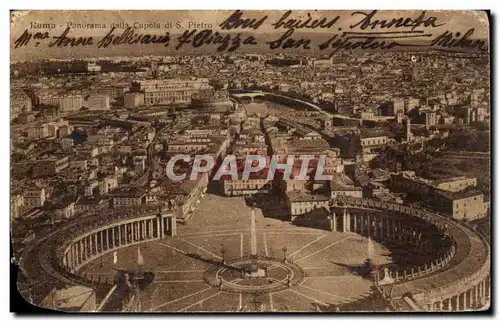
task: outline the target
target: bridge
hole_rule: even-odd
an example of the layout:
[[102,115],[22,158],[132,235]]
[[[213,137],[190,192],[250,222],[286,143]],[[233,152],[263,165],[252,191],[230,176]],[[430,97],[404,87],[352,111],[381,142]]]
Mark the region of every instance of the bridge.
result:
[[324,110],[317,105],[300,99],[294,98],[284,95],[256,90],[239,90],[235,91],[231,91],[230,96],[236,99],[246,98],[250,98],[252,103],[255,97],[261,97],[272,96],[282,98],[294,101],[302,104],[308,107],[321,113],[325,116],[329,118],[333,118],[345,120],[350,120],[355,121],[361,123],[362,119],[352,117],[340,114],[331,113]]
[[267,93],[266,93],[262,91],[242,90],[235,90],[230,92],[230,97],[237,99],[248,98],[250,98],[253,103],[254,98],[259,97],[265,97]]

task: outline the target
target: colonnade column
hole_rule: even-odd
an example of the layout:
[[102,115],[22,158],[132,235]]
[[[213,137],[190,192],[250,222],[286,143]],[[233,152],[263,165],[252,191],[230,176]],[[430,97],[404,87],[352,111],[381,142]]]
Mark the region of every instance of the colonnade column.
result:
[[480,281],[477,286],[478,288],[478,296],[481,304],[484,304],[483,287],[483,281]]
[[371,228],[371,224],[370,215],[367,215],[367,235],[370,236],[371,232],[370,233]]
[[71,244],[70,251],[70,266],[72,270],[74,268],[76,264],[76,253],[75,249],[74,244]]
[[74,243],[74,267],[78,265],[79,261],[80,254],[79,250],[79,246],[78,242],[76,243]]
[[71,246],[71,266],[72,268],[76,266],[77,256],[76,245],[73,243]]
[[162,240],[165,236],[164,231],[164,226],[163,217],[160,217],[160,235]]
[[68,263],[67,257],[68,259],[68,254],[69,252],[68,251],[64,253],[62,267],[67,267],[67,261]]
[[82,257],[81,241],[78,241],[76,246],[77,256],[76,261],[76,265],[78,265],[81,261],[82,260],[81,255]]
[[82,238],[81,242],[82,248],[81,252],[82,254],[82,259],[81,263],[82,262],[85,260],[86,256],[86,251],[85,238]]
[[481,282],[482,284],[482,293],[483,303],[485,303],[486,299],[486,279],[485,279]]
[[356,233],[358,232],[357,227],[357,222],[358,218],[357,214],[354,214],[353,217],[354,228],[354,232]]
[[70,250],[68,250],[65,254],[63,261],[63,267],[69,267],[68,263],[69,263]]
[[81,262],[83,262],[85,260],[86,256],[86,247],[87,249],[85,242],[85,241],[84,237],[81,241],[82,248],[81,252],[82,254],[82,258]]
[[79,264],[80,260],[80,255],[81,257],[80,253],[81,253],[80,247],[80,243],[79,240],[76,244],[75,242],[75,266],[77,266]]
[[172,219],[171,226],[171,237],[175,237],[177,234],[177,230],[176,217],[170,217],[172,218],[171,221]]
[[69,248],[68,252],[67,267],[71,269],[72,267],[72,245],[70,245]]
[[[103,231],[100,231],[94,234],[94,247],[95,253],[93,254],[97,255],[99,253],[98,244],[99,246],[98,239],[98,235],[102,236]],[[102,238],[101,240],[101,249],[102,247]]]
[[70,244],[69,249],[69,253],[68,251],[69,255],[68,262],[68,267],[72,269],[73,265],[73,244]]
[[97,255],[98,253],[98,242],[97,238],[100,231],[93,234],[91,239],[92,241],[91,254]]
[[82,255],[82,263],[87,257],[87,251],[86,238],[83,238],[82,241],[82,250],[83,248]]

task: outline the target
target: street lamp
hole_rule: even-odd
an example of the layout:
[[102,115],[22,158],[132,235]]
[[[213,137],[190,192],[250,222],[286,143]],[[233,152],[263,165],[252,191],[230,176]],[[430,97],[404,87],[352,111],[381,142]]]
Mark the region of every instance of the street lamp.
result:
[[226,265],[224,264],[226,263],[225,261],[225,256],[226,250],[223,244],[221,244],[220,253],[221,251],[222,257],[222,264]]
[[285,245],[282,249],[283,253],[283,260],[285,263],[287,259],[286,255],[287,251],[287,247]]

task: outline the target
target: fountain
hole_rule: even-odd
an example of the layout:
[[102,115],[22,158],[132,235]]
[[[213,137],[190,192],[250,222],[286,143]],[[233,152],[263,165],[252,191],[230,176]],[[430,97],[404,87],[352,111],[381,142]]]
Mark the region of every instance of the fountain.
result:
[[374,245],[369,235],[368,239],[367,250],[367,257],[365,261],[359,266],[361,276],[362,274],[363,278],[365,278],[372,274],[373,268],[374,270],[375,265],[373,261],[374,249]]

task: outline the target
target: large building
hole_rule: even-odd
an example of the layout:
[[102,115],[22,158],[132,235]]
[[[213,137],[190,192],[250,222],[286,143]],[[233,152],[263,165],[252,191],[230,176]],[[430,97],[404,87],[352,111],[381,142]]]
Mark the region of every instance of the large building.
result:
[[87,106],[89,110],[108,110],[110,107],[110,97],[107,95],[92,95],[88,97],[86,105]]
[[24,207],[23,210],[26,211],[35,208],[43,206],[46,200],[47,196],[45,188],[44,188],[33,187],[28,189],[23,192],[24,203]]
[[144,105],[149,106],[155,105],[180,104],[189,104],[193,95],[204,91],[214,89],[209,84],[208,79],[181,80],[179,79],[166,79],[164,80],[146,80],[133,82],[130,91],[134,93],[142,93],[144,96]]
[[461,177],[456,177],[443,179],[434,181],[434,186],[441,190],[452,192],[457,192],[462,191],[470,187],[476,187],[477,183],[477,179],[475,178],[460,176]]
[[84,106],[84,99],[81,93],[77,91],[66,91],[63,89],[41,89],[34,93],[35,97],[35,103],[38,105],[45,105],[54,106],[58,107],[60,112],[65,112],[74,111],[78,110]]
[[131,207],[140,206],[146,203],[146,196],[147,194],[145,189],[133,187],[124,187],[113,191],[110,195],[113,201],[113,208],[127,207]]
[[47,124],[43,124],[41,125],[34,125],[27,128],[26,129],[26,135],[28,139],[33,140],[38,140],[43,139],[48,137],[49,135],[48,125]]
[[69,166],[69,156],[58,157],[54,156],[55,157],[50,157],[46,159],[38,160],[35,163],[32,170],[33,172],[33,176],[38,177],[52,176],[55,175]]
[[21,114],[30,112],[32,108],[32,103],[30,98],[24,91],[20,90],[12,90],[10,94],[10,120],[17,118]]
[[326,196],[319,194],[313,194],[306,191],[290,191],[286,193],[286,201],[289,212],[291,216],[291,220],[294,221],[298,217],[308,213],[318,208],[325,208],[329,209],[329,204],[330,198]]
[[312,61],[311,62],[312,66],[315,67],[320,68],[331,67],[333,66],[333,62],[332,59],[317,59]]
[[126,84],[106,85],[102,85],[100,84],[95,86],[95,88],[91,88],[88,93],[91,96],[95,95],[99,96],[100,95],[104,95],[109,96],[111,100],[115,100],[117,98],[121,97],[129,90],[129,86]]
[[144,93],[136,92],[132,93],[126,93],[124,96],[124,107],[127,108],[134,108],[139,107],[144,105]]
[[384,102],[380,105],[379,110],[380,117],[381,116],[395,116],[400,112],[405,112],[405,101],[403,100],[393,100],[395,101],[390,101]]
[[369,134],[365,135],[364,135],[359,138],[360,142],[360,145],[363,153],[372,153],[384,147],[388,144],[388,139],[387,135]]
[[420,108],[417,110],[415,110],[410,113],[412,120],[413,123],[418,124],[422,124],[426,126],[426,128],[437,126],[438,120],[437,113],[429,108]]
[[24,199],[23,195],[19,194],[11,195],[10,202],[11,220],[14,220],[18,218],[22,213],[22,211],[24,207]]
[[470,190],[475,186],[476,182],[475,178],[458,177],[442,180],[433,181],[418,177],[411,171],[403,171],[403,172],[391,175],[391,191],[407,193],[409,195],[419,197],[425,203],[434,209],[447,215],[459,220],[471,220],[483,217],[487,215],[487,205],[484,201],[483,193],[476,190]]
[[251,176],[246,180],[231,180],[229,176],[221,178],[223,185],[224,194],[227,196],[247,196],[257,194],[267,194],[271,192],[272,186],[272,182],[267,178],[267,174],[262,176]]
[[457,192],[452,193],[435,189],[429,197],[432,201],[434,209],[444,213],[458,220],[472,220],[484,217],[487,215],[487,205],[483,199],[483,193],[479,191]]
[[351,179],[344,174],[339,175],[333,178],[335,179],[330,182],[330,188],[331,198],[334,199],[338,196],[347,196],[357,198],[363,198],[363,190],[361,187],[355,186]]
[[234,105],[230,100],[228,92],[226,91],[202,91],[204,92],[193,94],[189,107],[195,109],[199,111],[214,112],[225,112]]

